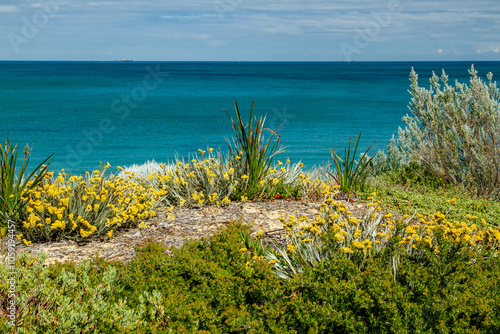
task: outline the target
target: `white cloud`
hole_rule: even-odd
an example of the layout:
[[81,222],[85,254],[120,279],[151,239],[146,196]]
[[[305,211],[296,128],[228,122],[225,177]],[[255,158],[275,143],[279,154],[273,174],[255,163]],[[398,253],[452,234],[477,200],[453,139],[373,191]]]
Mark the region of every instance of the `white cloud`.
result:
[[480,48],[476,50],[476,53],[480,54],[487,53],[499,53],[500,51],[500,47],[498,46],[494,46],[490,47]]
[[[177,58],[182,58],[182,54],[204,57],[233,57],[232,50],[246,50],[234,54],[261,59],[268,55],[277,54],[299,59],[303,56],[305,44],[309,55],[330,55],[323,58],[333,60],[342,42],[353,44],[360,32],[371,31],[368,48],[362,52],[363,59],[412,58],[412,50],[423,55],[422,59],[450,59],[459,53],[496,59],[500,51],[500,41],[497,32],[500,28],[500,9],[497,5],[498,0],[421,0],[417,1],[400,0],[398,10],[391,13],[390,18],[377,29],[372,28],[375,22],[382,22],[373,14],[389,10],[389,4],[396,0],[191,0],[175,1],[141,0],[86,0],[82,1],[70,1],[42,31],[38,36],[54,43],[54,48],[43,50],[47,54],[65,54],[89,54],[104,55],[112,48],[139,49],[155,58],[163,57],[162,41],[169,45],[167,51],[174,50]],[[39,9],[41,1],[21,0],[1,0],[0,13],[16,12],[21,11],[29,18]],[[0,21],[1,29],[19,30],[19,17],[4,15]],[[244,48],[251,41],[258,41],[260,45],[254,48]],[[0,50],[6,45],[5,39],[3,45],[0,40]],[[225,11],[220,13],[221,3]]]
[[206,18],[215,17],[218,15],[214,14],[202,14],[198,15],[166,15],[160,16],[160,18],[165,19],[173,20],[178,19],[195,19]]
[[11,5],[0,5],[0,13],[13,13],[18,12],[20,11],[18,7]]

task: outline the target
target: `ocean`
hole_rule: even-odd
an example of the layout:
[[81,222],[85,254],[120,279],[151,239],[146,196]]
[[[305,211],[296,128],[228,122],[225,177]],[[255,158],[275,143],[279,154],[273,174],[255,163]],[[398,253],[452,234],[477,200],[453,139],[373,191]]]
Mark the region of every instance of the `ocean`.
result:
[[500,76],[500,62],[22,62],[0,61],[0,138],[2,142],[7,137],[24,149],[27,142],[32,149],[30,165],[34,167],[54,152],[51,170],[57,172],[63,168],[70,173],[79,174],[96,169],[101,162],[108,162],[113,166],[127,166],[152,160],[171,163],[176,156],[185,157],[207,147],[228,151],[224,137],[231,138],[233,133],[227,112],[235,117],[233,102],[235,98],[246,120],[253,101],[255,116],[267,115],[266,125],[273,130],[281,125],[281,143],[287,148],[277,159],[303,162],[306,167],[331,163],[329,148],[342,151],[349,138],[361,132],[360,150],[365,150],[373,143],[370,153],[386,149],[389,139],[403,126],[402,117],[409,113],[409,75],[412,65],[419,75],[420,85],[428,88],[432,70],[439,74],[444,67],[451,81],[467,82],[469,78],[468,70],[472,63],[484,79],[487,71]]

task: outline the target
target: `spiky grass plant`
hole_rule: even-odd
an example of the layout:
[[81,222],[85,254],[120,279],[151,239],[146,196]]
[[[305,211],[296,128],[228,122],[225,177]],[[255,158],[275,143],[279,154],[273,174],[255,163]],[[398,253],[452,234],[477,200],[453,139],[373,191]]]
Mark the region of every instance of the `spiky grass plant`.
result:
[[371,162],[373,158],[369,158],[367,154],[373,144],[360,156],[359,161],[355,161],[361,134],[361,133],[357,133],[353,141],[351,137],[348,144],[345,147],[343,160],[337,153],[335,150],[330,150],[335,167],[334,173],[328,173],[338,184],[341,190],[351,198],[352,194],[359,191],[363,191],[365,187],[365,182],[372,167]]
[[22,196],[28,191],[37,186],[47,174],[51,156],[50,156],[28,174],[28,165],[31,153],[28,144],[24,150],[24,154],[21,166],[17,168],[19,148],[15,145],[7,138],[4,144],[0,146],[0,236],[3,238],[6,232],[8,220],[18,221],[19,216],[26,205],[28,201]]
[[232,160],[236,162],[241,159],[243,163],[238,165],[242,169],[237,171],[237,175],[247,177],[247,181],[237,189],[251,199],[261,196],[262,191],[261,182],[267,174],[271,166],[273,157],[277,154],[282,153],[284,150],[280,143],[281,133],[277,134],[279,127],[274,130],[268,129],[272,135],[266,141],[264,135],[264,125],[266,117],[260,117],[257,121],[257,117],[253,118],[253,100],[251,106],[248,124],[244,124],[239,108],[235,99],[234,104],[236,115],[236,121],[226,112],[230,119],[236,136],[232,142],[226,138]]

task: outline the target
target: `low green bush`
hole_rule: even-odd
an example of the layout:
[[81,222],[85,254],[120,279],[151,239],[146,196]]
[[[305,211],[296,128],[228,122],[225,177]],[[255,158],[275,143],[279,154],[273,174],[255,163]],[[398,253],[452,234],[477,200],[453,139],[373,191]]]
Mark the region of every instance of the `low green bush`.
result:
[[15,290],[15,300],[17,333],[101,333],[128,332],[137,329],[142,317],[141,311],[129,307],[123,299],[118,299],[121,288],[117,281],[117,269],[102,260],[91,261],[75,264],[63,264],[47,267],[42,266],[45,257],[41,255],[37,257],[24,254],[16,260],[15,271],[7,270],[7,266],[0,265],[0,299],[1,311],[0,332],[5,333],[13,332],[12,328],[7,322],[7,301],[13,300],[7,295],[9,280],[13,276],[9,272],[14,272]]
[[[437,235],[440,251],[424,246],[418,256],[410,254],[400,254],[398,274],[394,277],[390,262],[397,250],[390,243],[376,256],[364,259],[361,266],[347,259],[341,251],[313,266],[305,267],[302,273],[285,280],[277,278],[268,262],[244,250],[240,234],[248,231],[248,227],[240,224],[233,224],[209,239],[188,241],[182,249],[171,249],[173,256],[165,254],[166,249],[160,244],[154,242],[136,249],[137,255],[129,264],[110,263],[98,258],[81,264],[65,264],[46,267],[41,266],[42,259],[22,255],[15,264],[18,275],[16,296],[18,333],[186,333],[463,333],[498,333],[500,326],[500,257],[483,258],[460,243],[445,239],[444,235]],[[0,265],[0,311],[2,316],[0,331],[7,333],[12,332],[5,319],[7,300],[6,266]]]
[[448,220],[470,221],[473,216],[479,221],[484,218],[485,223],[496,227],[500,226],[500,202],[489,199],[479,199],[469,195],[464,188],[443,184],[440,179],[419,169],[416,165],[411,165],[404,168],[394,170],[370,179],[368,190],[364,195],[365,199],[369,196],[369,192],[377,192],[377,198],[385,209],[392,212],[411,215],[416,212],[426,216],[438,212],[446,213]]
[[434,189],[450,188],[449,185],[440,178],[436,176],[429,170],[421,166],[415,162],[408,163],[409,164],[399,168],[388,171],[384,176],[385,179],[392,184],[396,184],[410,188],[428,187]]

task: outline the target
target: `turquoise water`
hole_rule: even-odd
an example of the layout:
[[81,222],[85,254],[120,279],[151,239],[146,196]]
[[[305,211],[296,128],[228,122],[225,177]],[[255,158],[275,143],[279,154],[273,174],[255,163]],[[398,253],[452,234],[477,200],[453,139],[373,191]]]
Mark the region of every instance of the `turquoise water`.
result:
[[[244,115],[248,115],[252,99],[255,99],[254,112],[258,115],[267,115],[267,126],[274,128],[282,124],[282,142],[287,151],[280,158],[295,161],[302,160],[308,167],[327,163],[330,157],[328,148],[342,148],[349,138],[362,130],[361,148],[365,149],[374,142],[372,153],[379,149],[385,150],[390,137],[404,124],[400,119],[408,112],[409,92],[409,73],[412,65],[419,75],[421,85],[429,86],[428,80],[433,70],[440,74],[443,67],[452,80],[468,81],[468,70],[472,62],[279,62],[135,62],[127,63],[105,62],[4,62],[0,63],[0,134],[23,146],[28,142],[33,149],[32,164],[39,163],[49,154],[55,153],[51,169],[80,173],[97,168],[100,162],[109,162],[114,166],[140,164],[152,159],[165,162],[171,161],[177,154],[185,157],[201,148],[211,147],[226,150],[224,138],[232,136],[232,128],[224,109],[234,116],[233,101],[235,97]],[[473,62],[482,77],[489,71],[500,76],[500,62]]]

